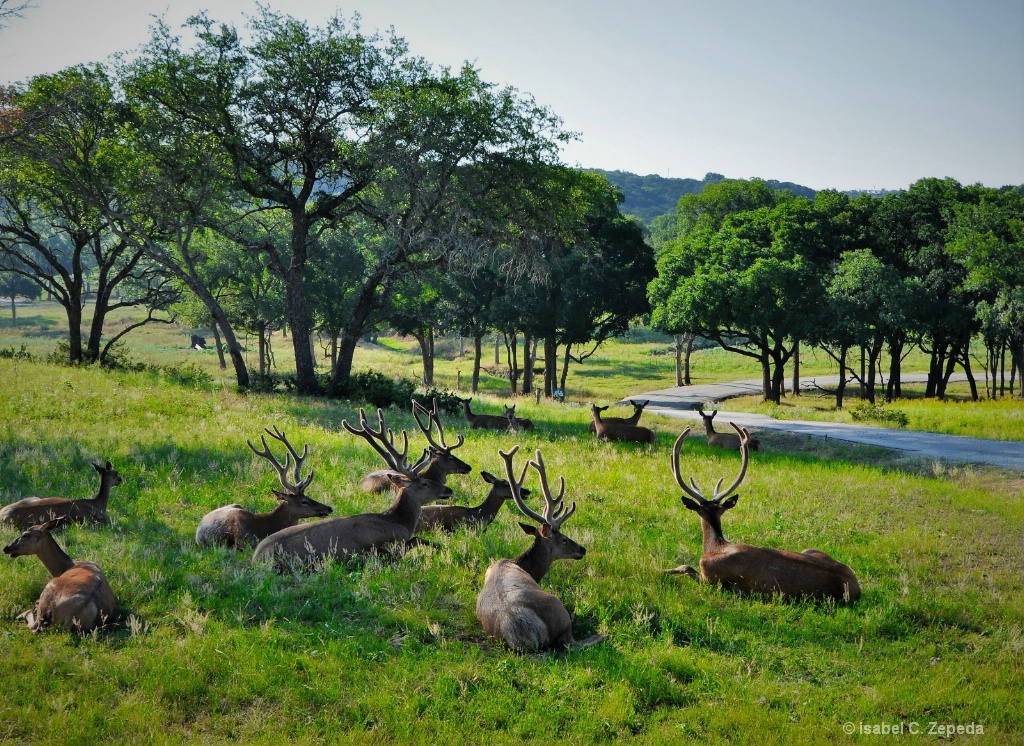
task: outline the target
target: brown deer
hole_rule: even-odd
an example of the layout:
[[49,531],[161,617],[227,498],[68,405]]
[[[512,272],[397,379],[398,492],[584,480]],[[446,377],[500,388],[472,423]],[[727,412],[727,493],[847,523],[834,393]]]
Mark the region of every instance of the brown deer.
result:
[[[524,514],[538,523],[540,528],[521,523],[524,532],[534,537],[532,546],[515,559],[502,559],[488,567],[483,588],[478,598],[476,614],[487,634],[503,640],[513,651],[532,652],[555,647],[586,647],[602,641],[605,635],[597,634],[579,643],[573,639],[570,614],[556,596],[541,590],[539,583],[556,559],[582,559],[586,552],[585,548],[561,533],[560,528],[576,510],[576,504],[566,510],[563,503],[565,480],[561,477],[559,496],[553,500],[548,484],[545,467],[540,451],[536,450],[536,459],[524,465],[520,479],[515,479],[513,459],[519,447],[515,446],[509,453],[498,451],[505,462],[506,473],[515,503]],[[529,508],[522,499],[522,486],[530,465],[538,472],[545,501],[544,514],[540,515]]]
[[515,414],[516,404],[505,408],[503,416],[509,421],[508,427],[512,430],[516,431],[525,430],[533,430],[535,426],[531,419],[518,417]]
[[[703,421],[707,436],[707,441],[709,446],[719,447],[728,450],[740,450],[740,439],[734,433],[718,433],[715,431],[712,423],[714,418],[717,414],[718,410],[714,410],[710,415],[705,413],[701,407],[698,411]],[[750,450],[754,451],[758,451],[760,446],[759,440],[755,438],[751,438],[749,444]]]
[[[448,505],[430,505],[422,507],[417,530],[430,530],[439,529],[449,532],[454,532],[456,528],[463,525],[484,528],[492,522],[506,500],[511,499],[513,495],[511,487],[507,481],[498,478],[484,470],[480,475],[491,487],[483,503],[475,507]],[[521,496],[529,496],[530,490],[520,489]]]
[[256,548],[253,557],[254,562],[271,558],[277,568],[283,568],[290,562],[309,564],[328,557],[340,560],[399,545],[410,548],[427,542],[414,536],[422,506],[439,499],[448,499],[452,493],[451,488],[419,476],[430,458],[426,449],[415,464],[408,464],[408,434],[402,430],[403,448],[399,451],[394,441],[394,432],[385,428],[383,410],[377,409],[379,427],[376,431],[369,425],[364,410],[360,409],[360,427],[355,427],[343,420],[342,425],[348,431],[365,439],[383,458],[395,475],[389,477],[394,483],[397,494],[390,507],[382,513],[369,513],[323,520],[285,528],[263,539]]
[[598,440],[649,443],[655,443],[655,433],[649,428],[625,424],[610,424],[602,419],[601,412],[609,407],[599,407],[593,403],[591,407],[594,429]]
[[39,525],[32,526],[4,548],[3,552],[12,557],[37,555],[52,577],[43,590],[33,610],[25,613],[29,627],[34,633],[48,627],[55,627],[66,631],[86,633],[112,620],[116,609],[116,599],[106,578],[97,564],[86,561],[73,561],[49,533],[61,523],[61,519],[54,519]]
[[465,419],[472,429],[489,429],[505,431],[509,429],[512,423],[509,417],[507,407],[503,415],[477,414],[472,413],[470,406],[472,399],[472,398],[461,399]]
[[[263,449],[259,450],[247,439],[247,445],[258,456],[269,461],[277,473],[283,491],[272,491],[279,502],[274,509],[265,513],[255,513],[237,504],[220,507],[205,515],[196,530],[195,539],[198,546],[224,545],[236,549],[242,549],[284,528],[295,525],[303,518],[324,517],[333,512],[332,508],[305,495],[305,490],[313,480],[315,471],[311,470],[307,478],[301,479],[302,466],[309,453],[309,448],[306,444],[301,457],[287,439],[285,434],[275,426],[273,431],[266,429],[267,434],[284,444],[287,451],[284,465],[271,453],[265,436],[260,435]],[[292,464],[294,458],[294,482],[288,480],[288,471]]]
[[[629,403],[633,406],[634,410],[630,417],[602,417],[602,422],[606,425],[622,425],[637,426],[644,408],[649,404],[649,400],[639,401],[630,399]],[[596,434],[596,424],[592,421],[589,426],[589,431]]]
[[685,506],[700,515],[703,538],[703,546],[699,573],[687,564],[666,572],[683,574],[739,592],[769,595],[777,593],[790,598],[808,597],[813,599],[858,600],[861,592],[856,576],[850,567],[838,562],[819,550],[807,549],[801,553],[732,543],[723,538],[721,515],[736,505],[739,496],[733,494],[744,479],[749,461],[750,440],[748,431],[731,423],[740,442],[741,466],[739,475],[727,489],[720,490],[723,478],[716,485],[711,499],[706,499],[691,476],[689,486],[682,476],[680,468],[680,450],[691,428],[686,428],[675,442],[671,461],[673,474],[680,487],[686,494],[680,498]]
[[92,464],[100,475],[100,487],[97,496],[87,499],[72,499],[56,497],[28,497],[8,505],[0,510],[0,524],[10,524],[21,530],[58,518],[61,523],[108,523],[107,506],[111,489],[122,483],[122,478],[108,460],[105,465]]
[[[432,410],[428,410],[413,399],[413,414],[419,428],[428,441],[429,447],[430,461],[420,476],[444,485],[449,474],[466,474],[472,471],[471,466],[454,455],[453,451],[463,445],[464,440],[461,435],[457,436],[457,441],[452,446],[447,445],[439,415],[438,404],[435,397]],[[377,470],[364,477],[359,484],[365,492],[378,493],[394,490],[394,484],[389,477],[399,473],[392,470]],[[429,416],[426,427],[420,418],[422,412]],[[435,425],[438,432],[438,440],[434,439],[432,432]]]

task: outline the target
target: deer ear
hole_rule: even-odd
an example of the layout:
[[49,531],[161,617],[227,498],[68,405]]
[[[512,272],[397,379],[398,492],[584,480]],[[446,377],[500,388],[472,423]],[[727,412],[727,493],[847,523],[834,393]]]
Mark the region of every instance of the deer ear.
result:
[[97,463],[93,462],[92,465],[94,469],[101,473],[104,471],[104,467]]
[[490,484],[495,484],[498,480],[495,476],[490,473],[486,471],[480,472],[481,476],[484,480],[486,482]]
[[285,501],[289,499],[290,495],[286,493],[276,490],[272,490],[272,493],[278,501]]
[[727,510],[733,508],[737,503],[739,495],[733,495],[725,500],[722,504],[722,511]]
[[413,482],[402,474],[390,473],[386,475],[387,479],[400,489],[403,489],[407,487]]
[[700,507],[698,503],[692,499],[686,496],[681,496],[681,501],[683,502],[684,506],[691,510],[697,511]]
[[40,526],[35,527],[43,531],[48,532],[52,531],[60,525],[62,521],[62,518],[56,518],[39,525]]
[[527,535],[535,536],[539,535],[536,527],[532,525],[523,523],[519,523],[520,526]]

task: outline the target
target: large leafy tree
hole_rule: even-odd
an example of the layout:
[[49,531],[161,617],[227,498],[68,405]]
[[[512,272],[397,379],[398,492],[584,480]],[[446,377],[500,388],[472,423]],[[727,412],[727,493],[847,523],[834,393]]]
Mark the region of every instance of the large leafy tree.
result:
[[[35,77],[15,98],[16,115],[4,117],[10,133],[0,145],[0,262],[3,268],[29,278],[49,293],[66,309],[70,362],[102,360],[112,345],[131,329],[159,318],[154,312],[167,306],[178,296],[174,287],[138,246],[127,240],[112,226],[102,184],[129,164],[131,157],[120,134],[126,114],[105,71],[99,67],[74,67],[53,75]],[[111,337],[104,338],[104,324],[111,311],[140,306],[149,309],[145,320],[131,324]],[[93,316],[83,341],[83,310],[91,299]]]

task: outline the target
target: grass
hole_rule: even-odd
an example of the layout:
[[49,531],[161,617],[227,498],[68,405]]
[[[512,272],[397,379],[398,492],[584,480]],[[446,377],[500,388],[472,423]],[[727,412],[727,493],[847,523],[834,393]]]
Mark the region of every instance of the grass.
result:
[[[583,561],[558,563],[543,583],[574,611],[576,638],[603,631],[609,641],[584,651],[518,657],[483,635],[473,611],[486,566],[528,546],[514,511],[503,510],[490,530],[432,537],[441,549],[418,549],[399,560],[374,557],[310,574],[275,574],[225,550],[198,550],[191,537],[202,514],[230,501],[269,510],[273,475],[243,444],[264,426],[279,425],[298,447],[308,442],[317,476],[309,492],[341,515],[384,508],[386,500],[357,492],[357,479],[379,465],[367,445],[341,431],[340,420],[354,415],[353,403],[236,394],[231,387],[188,388],[149,373],[113,373],[0,359],[0,504],[34,494],[89,496],[96,490],[90,460],[110,459],[126,479],[112,496],[110,528],[73,527],[59,537],[73,557],[101,563],[122,605],[116,625],[84,638],[62,633],[32,635],[15,617],[35,600],[48,578],[35,558],[0,559],[0,679],[0,740],[12,743],[201,742],[290,743],[846,743],[843,723],[981,723],[986,743],[1019,743],[1024,737],[1024,528],[1024,479],[990,469],[907,467],[886,451],[772,436],[752,463],[738,506],[725,520],[727,537],[764,546],[821,549],[856,569],[865,595],[852,607],[742,598],[660,571],[700,557],[700,525],[681,503],[667,463],[677,424],[650,417],[659,435],[654,447],[596,443],[587,432],[585,407],[522,403],[538,430],[518,436],[467,430],[460,456],[480,469],[500,473],[499,447],[542,448],[551,479],[564,475],[579,510],[564,529],[589,549]],[[693,440],[684,449],[683,469],[705,487],[736,472],[737,458]],[[459,503],[478,503],[487,486],[474,474],[451,479]],[[388,425],[410,427],[411,415],[391,410]],[[0,539],[8,543],[16,533],[4,527]]]

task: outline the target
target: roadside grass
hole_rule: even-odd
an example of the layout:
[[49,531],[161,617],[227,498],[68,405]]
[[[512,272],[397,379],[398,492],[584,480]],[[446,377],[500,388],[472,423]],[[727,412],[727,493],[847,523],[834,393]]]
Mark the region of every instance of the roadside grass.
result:
[[[700,523],[681,503],[668,463],[678,423],[651,417],[659,438],[653,447],[597,443],[585,430],[590,415],[583,406],[524,403],[538,430],[517,435],[464,430],[453,417],[447,428],[467,437],[460,454],[476,472],[450,480],[459,502],[478,504],[485,492],[479,470],[502,474],[498,448],[542,449],[551,479],[566,476],[568,497],[579,505],[565,532],[589,549],[584,560],[558,563],[542,583],[573,610],[576,637],[603,631],[608,642],[586,650],[518,657],[483,635],[473,610],[487,565],[529,546],[514,510],[503,510],[489,530],[430,536],[441,548],[329,565],[316,574],[277,574],[249,564],[248,555],[195,547],[193,533],[204,512],[230,502],[269,510],[274,476],[243,444],[277,424],[298,447],[309,442],[316,478],[309,492],[342,515],[385,508],[387,499],[358,492],[357,478],[380,465],[365,443],[340,431],[340,420],[355,417],[357,403],[236,394],[230,386],[185,387],[153,374],[119,373],[0,359],[0,504],[31,495],[91,496],[96,491],[90,461],[111,460],[126,479],[110,498],[111,527],[72,527],[58,537],[73,558],[95,560],[104,568],[122,606],[115,624],[93,635],[32,634],[15,617],[36,599],[48,576],[36,558],[0,559],[0,740],[17,744],[208,742],[286,743],[664,743],[807,744],[851,742],[843,723],[982,724],[986,743],[1019,743],[1024,736],[1024,504],[1024,479],[987,468],[907,469],[887,451],[773,436],[753,461],[737,507],[724,519],[727,538],[797,551],[812,545],[855,568],[865,594],[852,606],[739,597],[660,570],[700,559]],[[737,455],[709,449],[697,436],[683,450],[683,470],[705,488],[738,469]],[[412,427],[409,413],[390,410],[389,426]],[[17,532],[2,527],[0,540],[7,544]]]
[[[903,384],[903,397],[890,403],[878,400],[882,410],[896,410],[907,415],[907,429],[911,430],[1013,441],[1024,441],[1024,399],[1008,396],[998,399],[971,400],[968,383],[950,383],[945,401],[924,397],[925,384]],[[787,396],[780,405],[762,401],[760,396],[739,397],[722,402],[717,407],[722,410],[759,413],[784,420],[802,420],[852,423],[883,427],[893,427],[888,421],[874,419],[857,422],[851,413],[861,400],[852,395],[844,397],[844,409],[836,410],[834,396],[826,393],[802,392],[799,397]],[[857,388],[851,388],[849,393],[854,394]]]

